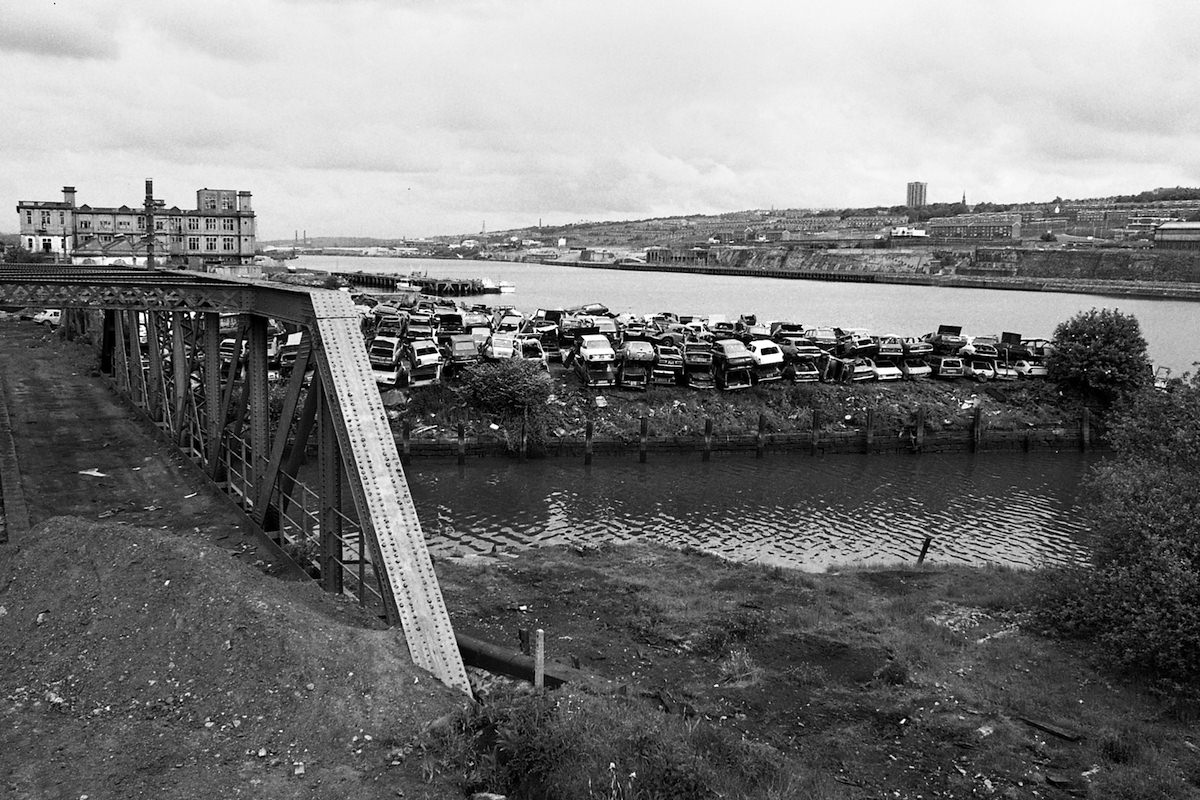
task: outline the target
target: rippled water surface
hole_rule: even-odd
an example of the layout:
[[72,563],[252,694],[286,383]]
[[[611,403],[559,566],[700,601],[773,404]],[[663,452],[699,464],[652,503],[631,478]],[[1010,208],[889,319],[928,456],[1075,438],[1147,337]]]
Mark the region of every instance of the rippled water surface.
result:
[[914,561],[927,534],[935,538],[929,557],[930,562],[1032,566],[1081,558],[1086,529],[1080,519],[1079,484],[1090,460],[1077,454],[984,453],[907,456],[813,456],[776,454],[761,460],[727,455],[704,464],[698,456],[655,456],[644,465],[631,458],[597,458],[590,468],[573,459],[548,459],[523,463],[498,459],[473,461],[462,467],[447,462],[416,462],[405,470],[430,548],[436,553],[462,549],[483,552],[497,546],[642,541],[694,546],[738,560],[813,569],[852,564]]

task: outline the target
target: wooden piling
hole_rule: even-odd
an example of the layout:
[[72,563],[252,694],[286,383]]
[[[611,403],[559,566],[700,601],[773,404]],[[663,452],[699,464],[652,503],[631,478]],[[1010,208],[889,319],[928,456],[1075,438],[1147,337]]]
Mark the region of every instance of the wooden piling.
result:
[[766,418],[765,414],[760,413],[758,419],[758,424],[756,438],[756,458],[763,458],[765,440]]
[[644,464],[647,460],[648,424],[648,416],[642,415],[640,419],[639,444],[639,462]]
[[460,466],[465,464],[465,424],[460,422],[457,427],[457,462]]
[[867,409],[866,424],[864,443],[864,453],[868,454],[871,453],[874,445],[875,409]]
[[925,408],[920,406],[917,410],[914,435],[914,450],[917,452],[922,452],[925,438]]
[[592,462],[593,452],[593,443],[594,423],[591,419],[586,422],[585,433],[584,456],[584,466],[590,466]]
[[713,423],[711,418],[705,419],[704,440],[704,445],[703,449],[702,460],[706,462],[711,460],[712,443]]
[[820,438],[820,426],[819,411],[813,408],[811,418],[811,441],[810,439],[811,454],[815,455],[819,452]]
[[926,536],[920,551],[917,562],[918,565],[922,565],[925,560],[933,539],[931,536]]

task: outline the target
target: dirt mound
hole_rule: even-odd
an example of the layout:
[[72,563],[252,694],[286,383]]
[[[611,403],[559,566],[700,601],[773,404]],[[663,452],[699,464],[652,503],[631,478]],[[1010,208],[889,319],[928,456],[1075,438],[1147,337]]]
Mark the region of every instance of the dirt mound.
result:
[[315,585],[271,580],[208,542],[152,530],[59,517],[38,526],[21,547],[5,547],[0,570],[0,794],[18,798],[63,797],[397,797],[446,796],[454,791],[422,783],[420,765],[406,763],[397,752],[424,724],[461,705],[462,699],[411,664],[402,636],[362,614],[354,604],[323,595]]

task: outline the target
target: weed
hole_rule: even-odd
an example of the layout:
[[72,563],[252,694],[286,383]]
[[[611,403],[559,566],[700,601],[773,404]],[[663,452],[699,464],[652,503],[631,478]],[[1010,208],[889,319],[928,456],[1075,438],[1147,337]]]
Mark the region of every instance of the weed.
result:
[[1143,753],[1143,745],[1139,733],[1128,728],[1117,730],[1107,730],[1102,732],[1097,739],[1097,747],[1101,755],[1106,761],[1116,764],[1131,764],[1141,760]]
[[737,687],[747,687],[752,686],[760,682],[764,674],[763,668],[757,664],[746,650],[741,649],[730,652],[719,666],[718,671],[719,681],[724,684]]

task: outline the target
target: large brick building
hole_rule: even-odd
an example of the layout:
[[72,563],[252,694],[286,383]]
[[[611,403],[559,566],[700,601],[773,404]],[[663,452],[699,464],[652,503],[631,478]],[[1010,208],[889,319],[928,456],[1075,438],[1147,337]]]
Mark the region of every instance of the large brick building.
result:
[[1017,213],[986,213],[930,219],[926,224],[926,229],[931,237],[939,239],[963,239],[967,240],[990,239],[1004,239],[1019,240],[1021,236],[1021,215]]
[[[77,204],[75,187],[64,186],[62,201],[19,201],[20,245],[33,252],[53,256],[56,260],[81,264],[122,264],[145,265],[151,252],[157,265],[203,269],[251,263],[254,255],[256,223],[249,191],[210,189],[197,190],[195,209],[167,208],[163,202],[152,198],[152,182],[146,181],[146,201],[136,206],[103,207]],[[147,233],[152,224],[153,238]]]

